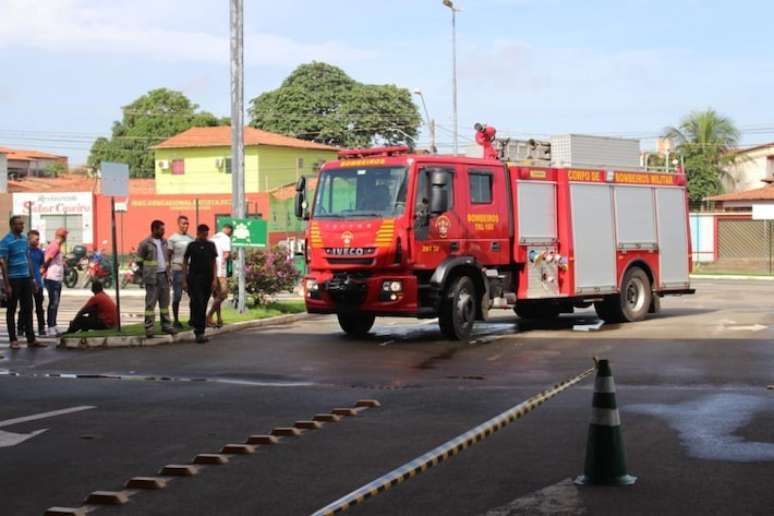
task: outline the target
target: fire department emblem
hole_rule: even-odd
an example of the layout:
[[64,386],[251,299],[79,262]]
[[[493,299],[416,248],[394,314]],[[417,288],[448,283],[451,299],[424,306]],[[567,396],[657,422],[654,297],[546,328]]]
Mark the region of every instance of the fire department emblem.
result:
[[341,238],[345,246],[348,247],[350,246],[353,239],[353,235],[350,231],[346,231],[341,234]]
[[449,218],[445,215],[441,215],[441,216],[437,218],[435,224],[439,234],[440,238],[446,238],[449,230],[451,226],[451,222]]

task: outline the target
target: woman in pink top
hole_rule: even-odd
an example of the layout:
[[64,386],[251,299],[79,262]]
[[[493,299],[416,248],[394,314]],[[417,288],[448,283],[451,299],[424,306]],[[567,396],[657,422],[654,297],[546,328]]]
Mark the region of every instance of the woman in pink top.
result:
[[48,335],[53,336],[60,336],[61,334],[58,329],[56,320],[64,275],[64,256],[62,250],[62,245],[66,240],[68,232],[65,228],[57,228],[54,239],[47,247],[45,252],[43,268],[45,287],[48,293],[49,301],[47,311],[47,317]]

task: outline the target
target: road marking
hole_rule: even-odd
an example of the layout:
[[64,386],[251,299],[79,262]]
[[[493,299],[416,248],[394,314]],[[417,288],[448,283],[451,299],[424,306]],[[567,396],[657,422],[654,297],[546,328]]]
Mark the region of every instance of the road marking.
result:
[[393,343],[396,341],[393,339],[390,340],[388,340],[381,343],[378,345],[383,347]]
[[488,511],[482,516],[514,516],[527,514],[536,516],[560,514],[569,516],[582,514],[586,512],[577,488],[570,478],[514,500],[508,504]]
[[[0,422],[0,428],[26,422],[78,412],[95,408],[94,406],[79,406],[42,413],[1,421]],[[27,434],[9,432],[0,430],[0,448],[5,447],[9,447],[17,445],[48,430],[49,429],[40,429]]]
[[751,325],[747,325],[727,326],[726,328],[730,330],[743,331],[747,331],[758,332],[763,330],[767,328],[767,326],[759,324],[755,324]]

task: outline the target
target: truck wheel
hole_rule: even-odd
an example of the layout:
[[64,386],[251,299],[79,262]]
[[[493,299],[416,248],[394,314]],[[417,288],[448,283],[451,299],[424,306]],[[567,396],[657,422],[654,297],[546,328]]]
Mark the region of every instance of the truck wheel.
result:
[[559,306],[546,301],[518,301],[514,309],[515,314],[522,319],[552,319],[558,317],[560,310]]
[[476,317],[477,309],[477,295],[475,286],[471,278],[467,276],[461,276],[452,282],[450,289],[444,297],[440,308],[439,325],[443,334],[451,340],[464,340],[471,335]]
[[644,320],[652,304],[652,289],[650,281],[644,270],[639,267],[631,267],[625,274],[622,282],[620,294],[608,297],[601,302],[595,303],[595,308],[599,317],[607,322],[634,322]]
[[371,314],[372,315],[353,313],[340,313],[337,314],[339,325],[346,334],[352,337],[362,337],[368,334],[375,321],[375,316]]

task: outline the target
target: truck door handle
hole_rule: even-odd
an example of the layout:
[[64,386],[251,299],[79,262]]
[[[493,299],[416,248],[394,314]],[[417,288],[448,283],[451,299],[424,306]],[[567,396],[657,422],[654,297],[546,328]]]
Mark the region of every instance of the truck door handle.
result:
[[495,241],[491,243],[490,249],[493,251],[500,251],[501,247],[500,242],[496,241]]
[[459,251],[460,247],[460,246],[459,242],[455,241],[454,241],[450,243],[450,251],[454,252],[455,251]]

